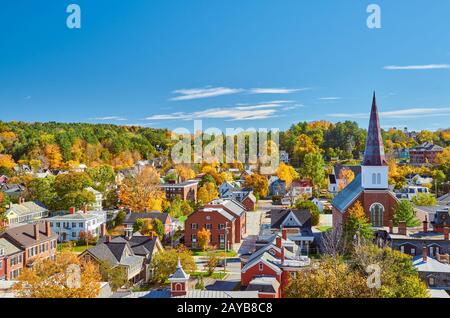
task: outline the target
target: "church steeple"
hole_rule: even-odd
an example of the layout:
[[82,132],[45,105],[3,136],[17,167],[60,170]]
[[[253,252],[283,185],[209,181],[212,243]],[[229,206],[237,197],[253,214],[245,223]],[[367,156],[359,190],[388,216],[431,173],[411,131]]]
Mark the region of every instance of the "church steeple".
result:
[[374,91],[370,118],[368,132],[365,150],[364,157],[363,166],[383,166],[387,165],[385,157],[384,146],[381,133],[381,130],[378,112],[375,92]]

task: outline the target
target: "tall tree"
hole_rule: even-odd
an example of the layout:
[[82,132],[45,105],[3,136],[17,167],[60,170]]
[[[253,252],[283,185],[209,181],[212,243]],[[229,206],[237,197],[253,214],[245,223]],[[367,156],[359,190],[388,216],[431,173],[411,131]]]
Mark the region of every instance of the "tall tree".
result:
[[303,164],[300,168],[300,173],[302,177],[311,180],[316,187],[322,185],[325,179],[325,175],[324,168],[325,164],[323,158],[320,154],[316,153],[309,153],[304,156],[304,160]]
[[394,225],[398,225],[400,221],[402,221],[406,222],[407,226],[410,227],[414,227],[420,225],[420,222],[416,217],[413,205],[411,203],[409,200],[401,200],[398,204],[396,209],[394,213],[393,221]]

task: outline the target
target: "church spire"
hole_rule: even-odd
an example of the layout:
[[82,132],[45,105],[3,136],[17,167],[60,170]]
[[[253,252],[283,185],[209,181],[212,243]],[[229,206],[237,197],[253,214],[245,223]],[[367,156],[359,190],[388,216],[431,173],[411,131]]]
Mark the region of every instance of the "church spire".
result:
[[363,166],[379,166],[388,165],[385,158],[384,147],[382,138],[379,118],[376,100],[376,96],[374,91],[368,131],[364,157]]

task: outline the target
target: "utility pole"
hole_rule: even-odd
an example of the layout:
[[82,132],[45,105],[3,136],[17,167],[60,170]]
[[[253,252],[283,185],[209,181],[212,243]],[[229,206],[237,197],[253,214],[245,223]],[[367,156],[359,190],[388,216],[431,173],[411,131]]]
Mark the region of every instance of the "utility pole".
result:
[[226,272],[227,262],[227,258],[228,242],[228,232],[229,228],[228,226],[228,222],[226,222],[225,225],[225,250],[224,267],[224,272]]

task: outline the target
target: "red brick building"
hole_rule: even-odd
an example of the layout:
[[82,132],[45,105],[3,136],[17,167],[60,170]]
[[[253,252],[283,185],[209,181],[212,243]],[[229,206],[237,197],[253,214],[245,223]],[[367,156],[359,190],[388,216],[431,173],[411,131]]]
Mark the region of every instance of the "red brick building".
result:
[[250,192],[248,195],[243,198],[241,202],[244,207],[245,207],[247,211],[255,211],[257,202],[256,198],[253,193],[254,192]]
[[239,222],[238,218],[219,205],[217,206],[203,207],[191,214],[185,222],[185,234],[184,232],[185,245],[189,248],[195,249],[199,248],[197,233],[204,228],[210,231],[211,234],[210,239],[210,246],[221,249],[228,248],[226,249],[231,249],[236,242],[236,229],[240,229],[235,225]]
[[199,180],[190,180],[180,183],[169,183],[161,185],[161,187],[165,192],[167,200],[171,200],[178,196],[183,200],[197,201],[197,192]]
[[306,256],[300,256],[298,246],[287,238],[287,232],[283,231],[282,236],[276,235],[273,242],[272,241],[252,254],[248,259],[242,259],[241,280],[241,286],[245,286],[247,291],[259,291],[259,298],[279,298],[283,297],[283,291],[287,286],[292,275],[310,265],[310,259]]
[[435,145],[429,142],[425,142],[420,145],[414,148],[409,149],[410,162],[412,165],[437,164],[437,155],[443,152],[443,148],[437,145]]
[[389,226],[389,222],[393,219],[394,212],[397,206],[398,201],[394,194],[388,189],[388,167],[386,162],[382,137],[375,95],[374,94],[371,112],[367,139],[363,163],[361,167],[361,173],[357,175],[353,181],[336,196],[332,202],[333,208],[333,226],[336,227],[342,224],[348,215],[347,211],[359,201],[364,208],[366,216],[371,222],[373,227],[378,227]]
[[4,238],[0,238],[0,280],[14,280],[21,274],[23,267],[23,256],[24,252],[17,247],[12,244]]
[[32,266],[34,261],[47,259],[49,258],[54,259],[56,255],[57,241],[57,235],[53,233],[49,222],[45,221],[46,222],[39,222],[32,224],[28,224],[8,229],[8,230],[3,233],[1,237],[5,239],[12,244],[24,252],[23,257],[23,266]]
[[229,213],[236,217],[236,221],[234,222],[235,232],[234,230],[235,236],[235,243],[240,243],[243,237],[246,233],[246,208],[242,204],[235,200],[231,199],[217,199],[206,205],[203,207],[210,208],[222,208]]

